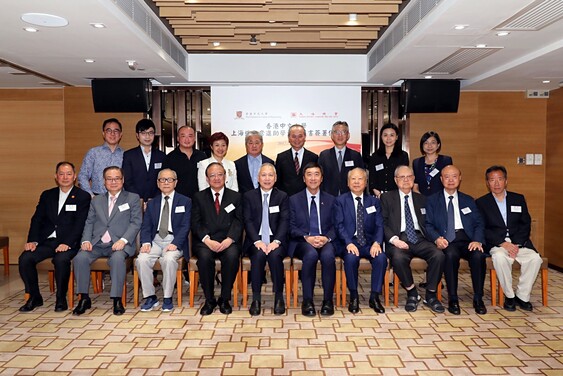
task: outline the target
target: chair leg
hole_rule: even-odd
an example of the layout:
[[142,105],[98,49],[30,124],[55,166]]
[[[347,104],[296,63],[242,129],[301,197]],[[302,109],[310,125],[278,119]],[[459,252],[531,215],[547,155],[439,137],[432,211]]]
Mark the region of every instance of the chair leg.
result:
[[440,280],[438,281],[437,290],[437,298],[439,302],[442,302],[442,281]]
[[293,270],[292,284],[293,284],[292,290],[293,294],[293,307],[296,308],[297,308],[297,304],[298,286],[298,272],[297,270]]
[[69,309],[73,309],[74,303],[74,275],[73,271],[71,271],[69,280],[68,285],[68,303]]
[[182,270],[180,269],[178,269],[176,275],[177,295],[178,308],[182,306],[182,295],[183,291],[182,280]]
[[245,308],[247,307],[248,293],[248,271],[243,269],[242,274],[242,307]]
[[541,276],[542,282],[541,280],[542,286],[542,302],[543,306],[548,306],[548,270],[547,268],[545,269],[541,269]]
[[134,291],[133,292],[134,304],[134,308],[137,308],[139,304],[139,279],[138,272],[136,268],[134,268],[133,275],[133,287]]
[[341,286],[341,275],[342,271],[341,270],[337,270],[336,273],[335,289],[336,295],[336,307],[341,306],[341,293],[342,295]]
[[127,286],[125,281],[124,284],[122,294],[122,303],[125,308],[127,304]]
[[490,271],[490,275],[491,295],[491,304],[493,307],[497,305],[497,290],[496,285],[497,287],[497,281],[496,272],[493,268]]
[[504,305],[504,292],[499,282],[498,285],[498,300],[499,306],[503,307]]
[[341,307],[344,307],[346,305],[347,293],[347,282],[346,273],[344,272],[343,271],[341,277],[342,285],[341,289],[342,293],[342,296]]
[[399,279],[396,273],[393,273],[394,283],[394,303],[395,307],[398,307],[398,303],[399,287],[400,286]]
[[4,275],[9,275],[9,244],[8,244],[4,247],[3,251],[4,261]]
[[384,292],[385,306],[389,306],[389,292],[390,294],[389,285],[389,270],[387,270],[385,271],[384,280],[384,284],[383,289],[384,287]]
[[239,277],[240,271],[240,267],[239,270],[237,273],[234,285],[233,292],[233,301],[234,299],[233,305],[235,308],[238,307],[238,300],[239,286],[241,278]]
[[97,294],[97,293],[101,292],[98,289],[98,287],[97,276],[95,271],[91,271],[91,283],[93,291],[93,293]]
[[54,274],[54,270],[50,270],[48,271],[48,275],[50,291],[52,293],[56,292],[55,291]]
[[292,282],[291,275],[291,270],[286,270],[285,273],[285,281],[286,297],[286,301],[289,308],[291,305],[291,288]]
[[196,281],[195,283],[196,277],[196,272],[192,270],[189,271],[190,289],[190,307],[192,307],[193,309],[194,303],[195,292],[196,286]]

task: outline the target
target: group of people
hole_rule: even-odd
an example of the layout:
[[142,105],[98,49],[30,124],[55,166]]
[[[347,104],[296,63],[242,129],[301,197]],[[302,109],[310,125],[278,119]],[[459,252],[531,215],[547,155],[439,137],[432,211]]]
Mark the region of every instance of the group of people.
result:
[[[462,257],[470,262],[475,313],[486,314],[483,295],[487,253],[491,255],[506,297],[504,308],[532,310],[530,294],[542,261],[530,240],[531,219],[523,196],[507,191],[507,170],[501,166],[490,166],[485,175],[490,193],[476,200],[459,191],[461,171],[453,165],[450,157],[440,155],[441,142],[437,132],[427,132],[420,141],[422,157],[415,160],[411,169],[408,154],[401,149],[399,128],[393,124],[384,125],[380,132],[380,146],[372,156],[366,170],[361,154],[346,146],[350,136],[348,124],[340,120],[332,126],[331,136],[334,146],[317,154],[305,149],[306,135],[304,127],[297,124],[288,129],[289,149],[277,155],[275,162],[262,154],[263,140],[259,131],[248,132],[245,139],[247,154],[234,162],[226,159],[229,139],[219,131],[210,137],[211,158],[195,148],[195,130],[186,126],[178,128],[178,147],[167,155],[153,147],[156,129],[151,120],[143,119],[135,126],[139,146],[125,152],[119,147],[122,129],[118,119],[108,119],[102,124],[103,145],[92,149],[86,154],[78,178],[81,188],[75,187],[76,173],[72,162],[60,162],[56,168],[57,187],[43,192],[32,219],[27,242],[19,261],[20,272],[29,298],[19,311],[28,312],[43,304],[38,284],[36,264],[47,258],[53,259],[57,289],[55,311],[67,311],[66,293],[72,263],[80,299],[72,314],[81,315],[92,306],[89,293],[91,263],[101,257],[108,257],[114,315],[125,313],[121,298],[126,275],[126,260],[137,254],[136,237],[140,231],[140,247],[135,261],[143,291],[142,311],[149,311],[159,306],[152,273],[157,260],[162,268],[163,311],[171,311],[175,277],[180,257],[196,256],[205,301],[199,313],[209,315],[218,307],[223,314],[232,313],[231,294],[243,254],[251,258],[252,302],[249,311],[253,317],[262,313],[262,287],[268,262],[273,286],[275,314],[285,314],[283,261],[286,256],[302,260],[301,276],[303,296],[301,311],[304,316],[316,316],[314,299],[317,265],[320,260],[323,293],[320,315],[334,315],[335,257],[342,257],[350,295],[348,311],[359,313],[358,270],[361,258],[369,259],[372,271],[368,304],[377,313],[386,312],[380,300],[388,259],[407,294],[405,309],[409,312],[416,311],[421,300],[409,265],[413,257],[423,258],[427,263],[424,304],[437,313],[446,311],[437,295],[437,288],[444,273],[448,292],[448,311],[457,315],[461,313],[457,291],[459,261]],[[512,264],[515,260],[523,266],[516,292],[512,286]],[[215,296],[215,259],[221,260],[221,287],[219,297]],[[190,253],[188,235],[191,230],[192,249]]]

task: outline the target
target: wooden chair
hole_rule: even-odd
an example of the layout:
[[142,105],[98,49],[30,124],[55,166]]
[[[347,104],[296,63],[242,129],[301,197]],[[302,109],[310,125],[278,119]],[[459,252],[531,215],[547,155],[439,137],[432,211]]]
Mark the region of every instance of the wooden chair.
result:
[[[197,265],[197,258],[193,256],[190,257],[188,266],[190,287],[190,307],[194,306],[195,293],[199,280],[199,271]],[[238,308],[238,295],[240,283],[240,273],[240,267],[233,285],[233,306]],[[221,270],[221,262],[218,258],[215,261],[215,271],[218,272]]]
[[[296,258],[292,258],[292,265],[290,273],[291,277],[292,290],[293,294],[293,307],[297,309],[298,282],[299,278],[299,273],[302,269],[303,264],[301,259]],[[342,267],[343,263],[340,257],[335,257],[336,273],[335,289],[336,299],[336,305],[337,307],[341,305],[341,295]],[[317,264],[317,271],[321,270],[321,265],[320,260]],[[286,271],[286,284],[288,279],[288,274]],[[290,304],[288,299],[288,301],[288,307]]]
[[[384,295],[384,302],[385,306],[389,306],[389,292],[390,294],[389,285],[389,262],[384,277],[383,289]],[[343,270],[342,275],[342,306],[345,306],[346,302],[347,288],[347,281],[346,274]],[[360,258],[360,261],[358,269],[360,271],[371,271],[371,264],[369,260],[365,258]],[[342,261],[342,268],[344,268],[344,261]]]
[[[251,267],[251,261],[249,257],[243,257],[241,262],[242,280],[242,307],[246,308],[248,299],[248,273]],[[286,301],[288,305],[290,304],[291,288],[291,257],[285,257],[283,261],[285,277]],[[266,263],[266,269],[268,272],[269,268],[268,263]]]
[[[425,272],[427,268],[427,263],[423,258],[413,257],[410,264],[411,270],[416,271],[420,271]],[[398,307],[398,297],[400,288],[400,282],[399,278],[395,272],[394,275],[394,303],[395,307]],[[442,301],[442,281],[440,277],[437,287],[437,297],[440,302]],[[461,265],[460,268],[461,270]]]
[[[180,257],[178,261],[178,268],[176,274],[177,303],[179,308],[182,306],[182,274],[184,259],[183,257]],[[133,290],[134,303],[134,307],[137,308],[139,304],[139,278],[138,271],[135,264],[134,266],[133,273],[133,284],[134,292]],[[162,269],[159,261],[157,260],[154,266],[153,270],[158,271],[162,271]]]
[[1,247],[3,251],[4,261],[4,275],[9,275],[9,237],[5,236],[1,236],[0,239],[0,249]]

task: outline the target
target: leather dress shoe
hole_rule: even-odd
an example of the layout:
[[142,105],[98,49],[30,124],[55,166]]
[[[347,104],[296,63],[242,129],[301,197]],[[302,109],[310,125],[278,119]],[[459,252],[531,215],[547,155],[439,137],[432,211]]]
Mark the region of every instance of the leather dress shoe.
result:
[[505,296],[504,307],[505,310],[512,312],[516,311],[516,305],[515,298],[509,298]]
[[203,316],[209,315],[213,313],[214,310],[217,305],[217,301],[213,300],[212,301],[206,300],[200,311],[200,314]]
[[219,308],[220,312],[227,315],[232,313],[232,308],[228,300],[222,299],[224,298],[219,298],[218,303]]
[[487,310],[484,303],[482,299],[475,299],[473,302],[473,306],[475,310],[476,313],[482,315],[487,313]]
[[333,300],[323,300],[320,313],[323,316],[330,316],[334,314],[334,304]]
[[261,302],[258,300],[253,300],[249,310],[250,315],[252,316],[256,316],[260,315],[261,311]]
[[351,298],[349,304],[348,308],[349,312],[354,313],[354,314],[359,312],[359,298],[357,297],[353,297],[355,298]]
[[301,309],[302,311],[302,315],[310,317],[316,315],[316,311],[312,300],[308,299],[303,301]]
[[30,297],[23,306],[22,305],[19,309],[20,312],[29,312],[33,310],[38,307],[42,306],[43,305],[43,301],[41,297]]
[[55,312],[62,312],[68,310],[68,306],[66,298],[57,299],[59,298],[57,298],[55,306]]
[[122,302],[121,298],[117,299],[114,299],[113,304],[113,314],[116,315],[123,315],[124,312],[125,314],[125,309]]
[[533,305],[528,301],[529,302],[524,301],[517,296],[514,297],[515,301],[521,309],[528,311],[532,311],[533,309]]
[[85,313],[86,309],[90,309],[91,307],[91,300],[88,296],[88,298],[81,298],[78,303],[76,307],[73,311],[73,315],[81,315]]
[[280,299],[275,299],[274,308],[274,314],[276,315],[280,315],[284,314],[286,310],[285,303],[283,298],[278,298]]
[[456,300],[452,300],[448,302],[448,311],[453,314],[456,315],[460,315],[461,311],[460,310],[459,302]]
[[373,309],[376,313],[385,313],[385,310],[383,306],[380,301],[379,297],[374,298],[369,300],[369,307]]

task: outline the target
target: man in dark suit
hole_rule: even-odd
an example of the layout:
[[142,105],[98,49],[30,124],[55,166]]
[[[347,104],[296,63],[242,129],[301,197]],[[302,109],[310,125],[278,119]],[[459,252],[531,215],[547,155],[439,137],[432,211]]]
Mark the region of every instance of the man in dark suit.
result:
[[170,312],[173,308],[172,297],[179,258],[184,255],[185,259],[189,258],[188,235],[190,229],[191,209],[191,199],[176,192],[177,175],[173,170],[164,169],[159,172],[157,183],[161,193],[148,202],[141,229],[140,238],[141,245],[140,252],[135,261],[143,289],[143,296],[145,300],[141,307],[141,311],[149,311],[158,306],[159,302],[155,294],[155,289],[152,278],[154,264],[158,260],[162,270],[163,301],[162,310]]
[[340,195],[336,200],[334,206],[334,216],[335,226],[338,236],[344,243],[346,250],[343,256],[345,272],[350,295],[350,300],[348,310],[352,313],[359,313],[358,272],[360,259],[365,258],[369,260],[372,266],[369,305],[376,313],[384,313],[385,311],[380,299],[385,272],[387,265],[387,258],[382,251],[383,233],[383,220],[379,199],[365,193],[367,182],[367,171],[363,168],[358,167],[351,170],[348,174],[348,185],[350,192]]
[[278,154],[275,163],[278,176],[277,187],[288,194],[290,196],[305,189],[305,184],[303,178],[303,167],[310,162],[317,162],[318,156],[314,153],[304,148],[306,137],[305,128],[298,124],[294,124],[288,130],[288,138],[291,148],[288,150]]
[[123,287],[126,276],[126,258],[135,256],[135,239],[140,229],[142,221],[142,213],[139,195],[123,190],[123,173],[120,167],[110,166],[103,170],[104,183],[107,193],[93,198],[91,202],[89,211],[82,236],[81,249],[73,260],[74,271],[77,285],[77,293],[81,295],[78,305],[73,311],[73,315],[81,315],[91,307],[91,299],[89,298],[90,264],[100,257],[108,257],[108,263],[110,267],[111,287],[110,296],[113,300],[113,314],[122,315],[125,311],[121,300]]
[[[530,240],[531,219],[524,196],[520,194],[507,191],[507,172],[505,166],[491,166],[486,171],[486,183],[490,193],[483,196],[476,201],[485,222],[485,235],[486,241],[485,250],[489,251],[500,283],[504,291],[505,296],[504,307],[507,311],[515,311],[517,303],[522,310],[532,311],[533,307],[530,301],[531,292],[543,260]],[[512,266],[515,260],[522,266],[516,294],[512,285]]]
[[273,165],[274,161],[262,154],[263,146],[263,137],[258,131],[249,131],[245,138],[246,154],[237,160],[235,162],[239,192],[243,194],[248,191],[258,188],[258,171],[264,163],[269,163]]
[[244,247],[245,253],[251,257],[251,275],[253,299],[249,312],[253,316],[259,315],[261,311],[261,292],[262,282],[265,276],[265,266],[267,261],[270,269],[275,297],[274,306],[274,314],[279,315],[285,313],[285,305],[283,295],[284,275],[283,260],[287,253],[287,235],[289,224],[289,204],[287,194],[273,187],[276,181],[276,169],[271,163],[264,163],[258,173],[258,181],[260,188],[249,191],[243,195],[243,215],[245,219],[245,225],[246,233]]
[[126,151],[123,156],[124,189],[129,192],[137,193],[145,202],[157,195],[159,191],[156,182],[159,171],[163,168],[163,164],[166,157],[165,153],[153,147],[156,129],[152,120],[148,119],[141,119],[136,125],[136,137],[139,142],[139,146]]
[[348,122],[342,121],[336,121],[332,127],[331,138],[334,144],[334,147],[321,152],[318,161],[319,165],[323,168],[324,174],[324,178],[321,187],[322,190],[334,196],[336,196],[350,191],[348,184],[348,172],[356,167],[364,168],[364,163],[360,153],[347,147],[347,143],[350,137]]
[[[197,259],[197,263],[201,284],[205,297],[205,302],[200,311],[201,315],[210,315],[218,304],[221,313],[229,314],[233,311],[229,302],[234,282],[238,273],[240,252],[239,243],[242,235],[243,225],[241,194],[225,187],[226,173],[225,169],[219,162],[211,162],[206,169],[206,178],[210,186],[194,195],[193,202],[191,226],[192,230],[193,252]],[[221,262],[221,271],[222,277],[221,292],[218,302],[215,298],[214,293],[215,261],[218,257]]]
[[413,191],[414,183],[414,172],[407,166],[398,166],[395,171],[395,183],[399,189],[384,193],[381,197],[386,245],[386,254],[390,261],[394,271],[407,291],[406,311],[411,312],[416,311],[420,300],[413,278],[410,262],[414,256],[424,259],[427,263],[426,292],[424,304],[431,308],[434,312],[443,313],[445,309],[438,299],[436,292],[442,276],[445,259],[445,254],[425,238],[426,234],[425,222],[426,212],[426,197]]
[[438,248],[444,250],[446,258],[444,268],[448,294],[448,311],[456,316],[460,314],[459,300],[457,294],[459,261],[462,257],[468,261],[471,271],[471,275],[474,294],[473,299],[473,306],[477,314],[485,314],[487,311],[483,301],[483,289],[486,271],[486,256],[483,252],[482,245],[485,241],[483,220],[472,197],[458,191],[461,180],[461,172],[457,167],[450,165],[442,169],[440,177],[445,190],[436,193],[428,198],[426,210],[426,228],[428,240],[434,241]]
[[313,301],[313,292],[316,279],[317,263],[320,259],[322,272],[322,283],[324,294],[320,313],[324,316],[334,315],[334,306],[333,297],[336,274],[335,258],[337,249],[333,242],[336,238],[336,233],[333,223],[332,209],[335,200],[334,196],[321,191],[320,188],[323,178],[322,168],[315,162],[310,162],[303,167],[303,178],[307,188],[290,197],[290,234],[291,240],[288,255],[303,260],[301,275],[303,295],[302,314],[306,316],[315,316],[316,312]]
[[80,239],[86,219],[90,202],[90,195],[74,185],[76,179],[75,166],[69,162],[59,162],[56,167],[55,179],[58,187],[44,191],[41,195],[30,225],[27,242],[24,246],[24,251],[19,258],[19,272],[25,286],[25,292],[29,294],[29,298],[19,310],[23,312],[28,312],[44,304],[39,289],[36,265],[47,258],[51,258],[55,268],[56,296],[55,311],[59,312],[68,310],[66,297],[70,275],[71,260],[77,254],[80,243]]

